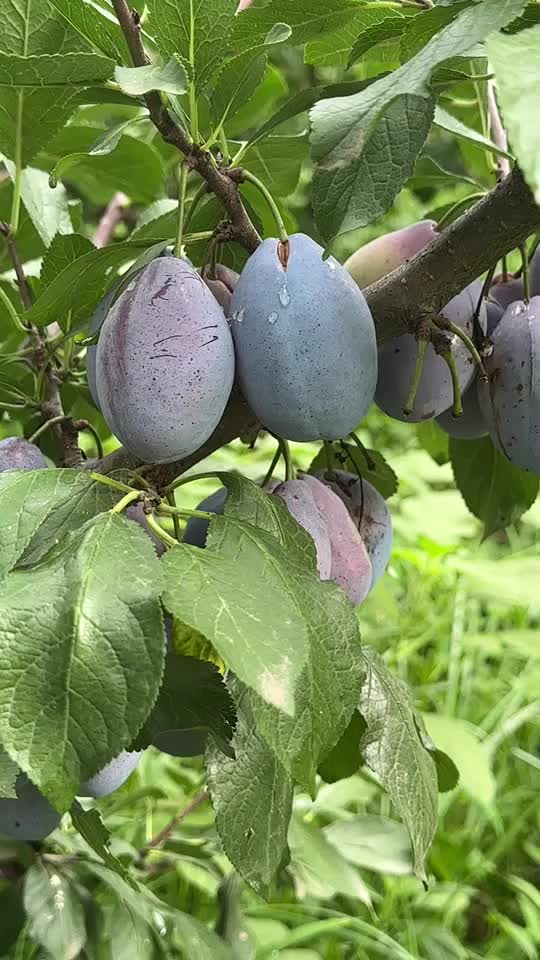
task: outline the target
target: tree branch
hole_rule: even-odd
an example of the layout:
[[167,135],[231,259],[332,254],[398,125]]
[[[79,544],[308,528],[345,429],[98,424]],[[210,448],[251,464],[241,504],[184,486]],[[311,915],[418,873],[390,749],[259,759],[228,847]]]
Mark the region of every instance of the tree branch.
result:
[[107,245],[110,241],[116,227],[123,219],[125,208],[129,201],[126,195],[119,191],[113,196],[100,219],[95,231],[93,240],[94,244],[97,248],[101,248]]

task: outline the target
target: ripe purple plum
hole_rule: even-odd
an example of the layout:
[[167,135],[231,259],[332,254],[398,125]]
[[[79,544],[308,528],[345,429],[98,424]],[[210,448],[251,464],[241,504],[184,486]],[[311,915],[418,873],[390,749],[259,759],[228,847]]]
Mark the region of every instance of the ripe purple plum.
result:
[[481,409],[488,425],[491,438],[500,451],[513,463],[537,475],[540,471],[540,296],[534,296],[527,304],[520,300],[508,307],[492,336],[493,353],[484,360],[489,379],[487,384],[479,382],[478,392]]
[[131,752],[123,751],[80,787],[79,796],[99,798],[109,795],[117,790],[128,778],[137,766],[141,756],[141,752]]
[[[187,523],[184,535],[183,542],[203,548],[205,547],[208,530],[209,522],[203,519],[195,517],[191,517]],[[197,506],[197,510],[223,515],[225,503],[227,497],[228,491],[227,487],[222,486],[206,498]]]
[[372,574],[371,589],[375,586],[387,567],[392,549],[393,535],[391,516],[384,498],[368,481],[348,472],[340,470],[320,471],[316,476],[338,496],[345,505],[352,520],[364,543],[372,565]]
[[266,239],[246,262],[232,298],[231,317],[240,386],[251,408],[268,429],[284,438],[301,441],[339,438],[346,435],[360,423],[372,403],[377,377],[377,354],[374,323],[365,299],[347,272],[332,256],[324,261],[322,248],[305,234],[295,234],[289,238],[288,250],[275,238]]
[[206,284],[224,311],[226,316],[230,316],[230,307],[233,293],[236,287],[240,275],[226,266],[218,263],[215,268],[214,276],[210,277],[208,268],[203,272],[199,270]]
[[234,352],[231,334],[223,311],[197,272],[185,261],[175,258],[159,258],[147,265],[128,285],[108,313],[99,338],[96,369],[97,391],[105,418],[110,428],[132,454],[146,462],[165,463],[191,454],[207,440],[220,420],[231,392],[234,376]]
[[47,468],[48,464],[39,447],[24,438],[16,436],[12,436],[0,440],[0,473],[11,469],[28,470],[34,470]]
[[488,434],[488,428],[481,409],[478,394],[478,377],[477,375],[462,396],[463,414],[458,417],[454,417],[452,407],[445,411],[435,419],[437,423],[446,434],[459,439],[478,439]]
[[490,298],[495,300],[504,310],[512,303],[522,300],[524,295],[522,279],[511,276],[505,281],[500,274],[492,280],[489,292]]
[[17,778],[15,785],[16,798],[0,798],[0,833],[20,841],[31,842],[41,841],[56,829],[60,822],[61,816],[49,803],[36,787],[24,774],[20,773]]
[[317,558],[317,572],[321,580],[327,580],[331,578],[332,562],[332,555],[330,539],[327,523],[316,502],[313,492],[303,478],[276,484],[267,485],[268,492],[280,497],[285,503],[290,514],[309,535],[314,542]]
[[489,298],[485,300],[487,328],[486,331],[487,336],[489,337],[498,324],[504,313],[504,309],[497,300]]
[[344,266],[361,289],[366,287],[380,279],[414,256],[437,236],[436,222],[431,220],[424,220],[379,237],[361,247],[348,258]]
[[[88,326],[87,333],[89,337],[94,335],[100,331],[102,327],[108,312],[113,302],[118,285],[116,282],[99,303]],[[96,374],[97,352],[97,345],[93,344],[87,347],[86,356],[86,365],[88,385],[92,398],[97,409],[101,412],[101,408],[97,391]]]

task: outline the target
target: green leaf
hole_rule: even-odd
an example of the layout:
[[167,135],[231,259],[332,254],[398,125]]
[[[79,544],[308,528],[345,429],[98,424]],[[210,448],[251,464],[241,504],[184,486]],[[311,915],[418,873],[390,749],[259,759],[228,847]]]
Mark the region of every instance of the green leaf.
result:
[[207,769],[208,785],[216,816],[216,824],[226,854],[244,880],[260,895],[268,897],[277,873],[288,861],[287,833],[292,809],[293,787],[290,777],[274,755],[258,731],[250,708],[248,693],[237,680],[230,687],[238,709],[238,720],[232,743],[236,759],[227,758],[211,743],[207,753]]
[[458,137],[481,147],[489,153],[505,156],[510,159],[514,159],[512,155],[498,146],[489,139],[474,129],[469,127],[457,118],[439,106],[437,106],[435,112],[434,122],[436,126],[446,130]]
[[83,949],[86,939],[84,911],[77,889],[64,873],[43,862],[36,862],[27,871],[24,881],[24,905],[27,916],[29,936],[46,950],[49,955],[60,960],[75,960]]
[[403,8],[403,11],[397,11],[382,7],[381,9],[368,7],[360,12],[361,20],[356,40],[350,51],[347,63],[348,68],[354,63],[369,49],[380,42],[400,36],[407,25],[407,20],[405,16],[407,8]]
[[[436,188],[443,189],[450,186],[450,181],[454,181],[471,185],[478,191],[482,191],[486,190],[483,184],[461,172],[453,171],[445,168],[433,158],[427,155],[423,155],[417,161],[413,177],[409,181],[407,186],[411,189],[420,189],[426,186],[431,186]],[[437,121],[437,107],[435,117],[435,124]]]
[[[44,245],[48,247],[57,233],[70,235],[73,231],[69,210],[67,192],[62,188],[53,194],[50,189],[47,175],[44,171],[28,167],[22,171],[21,180],[21,196],[26,210],[34,226]],[[13,182],[15,176],[15,165],[10,161],[6,161],[6,168]]]
[[210,82],[221,67],[224,54],[228,49],[231,32],[234,22],[234,3],[230,0],[213,0],[212,4],[187,0],[149,0],[148,6],[150,17],[149,28],[156,40],[162,55],[171,58],[176,54],[193,66],[195,87],[200,91]]
[[110,845],[111,835],[103,823],[99,812],[95,807],[85,811],[78,801],[74,801],[70,811],[71,818],[73,825],[93,851],[98,855],[105,865],[112,870],[134,889],[138,889],[138,885],[122,862],[110,852]]
[[19,771],[18,765],[14,762],[4,750],[0,746],[0,798],[15,799],[17,796],[15,788],[15,784]]
[[377,5],[358,6],[355,16],[343,24],[340,29],[327,35],[322,39],[313,41],[307,44],[305,52],[305,62],[317,66],[349,66],[361,57],[364,52],[377,43],[400,35],[406,24],[406,17],[402,12],[383,7],[379,9]]
[[369,647],[363,647],[363,653],[366,664],[367,674],[360,693],[359,709],[367,724],[367,730],[362,741],[361,748],[366,764],[380,780],[410,834],[413,850],[414,873],[426,883],[425,859],[434,835],[437,819],[438,793],[436,768],[432,756],[425,748],[419,735],[410,694],[404,683],[392,675],[378,653]]
[[11,948],[17,940],[26,922],[26,916],[23,903],[23,892],[22,881],[11,884],[0,890],[0,914],[2,921],[0,928],[0,957],[8,956]]
[[425,713],[422,716],[429,735],[437,747],[444,751],[454,763],[459,775],[459,783],[473,799],[485,806],[490,806],[495,799],[496,781],[491,767],[489,754],[480,741],[478,733],[472,726],[465,721],[454,717]]
[[520,166],[536,200],[540,202],[540,136],[537,125],[530,122],[536,108],[538,87],[540,80],[540,24],[512,35],[496,34],[488,42],[489,61],[496,77],[497,95],[502,110],[503,120]]
[[18,562],[37,563],[56,542],[79,529],[90,518],[113,507],[121,495],[113,489],[95,481],[81,471],[68,469],[50,469],[34,471],[13,471],[0,474],[0,581]]
[[261,46],[268,42],[267,36],[276,24],[287,24],[292,31],[283,39],[296,46],[307,42],[327,33],[336,31],[351,20],[358,11],[357,4],[348,0],[325,0],[324,5],[314,3],[309,0],[272,0],[266,7],[250,8],[236,18],[230,40],[232,47],[242,52],[247,49]]
[[58,545],[39,565],[10,573],[0,586],[0,602],[3,616],[0,631],[2,670],[0,680],[0,739],[5,749],[60,811],[69,807],[81,784],[132,742],[157,698],[163,666],[165,641],[159,598],[159,564],[151,541],[139,526],[116,514],[107,513],[90,520],[66,543]]
[[242,165],[262,180],[271,192],[281,198],[292,194],[298,185],[302,164],[308,155],[308,142],[305,134],[293,136],[281,136],[267,137],[261,142],[251,145],[246,151],[242,159]]
[[337,821],[324,828],[324,833],[329,843],[339,851],[346,860],[362,868],[385,874],[396,875],[404,875],[412,873],[412,852],[409,834],[402,824],[384,817],[373,815],[363,815],[347,821]]
[[143,750],[152,743],[157,735],[165,731],[198,729],[212,734],[221,750],[231,756],[230,744],[236,719],[234,704],[219,672],[213,664],[187,656],[173,654],[166,657],[164,676],[157,700],[136,739],[133,749]]
[[405,63],[418,53],[429,41],[433,36],[443,30],[455,19],[459,12],[469,6],[467,1],[459,0],[451,8],[438,5],[426,11],[422,15],[409,19],[405,26],[400,44],[400,61]]
[[0,91],[4,88],[31,89],[42,87],[55,89],[49,93],[56,96],[57,88],[66,87],[70,88],[99,82],[111,79],[114,72],[114,61],[94,53],[43,54],[35,56],[22,56],[0,52]]
[[318,827],[303,821],[297,816],[293,816],[289,830],[289,843],[291,855],[290,870],[303,897],[314,897],[320,899],[330,899],[337,895],[354,898],[367,905],[371,905],[371,898],[368,888],[358,873]]
[[412,173],[415,160],[427,136],[433,117],[433,103],[430,81],[433,70],[446,60],[463,53],[517,16],[523,10],[524,0],[491,0],[490,5],[478,4],[461,11],[452,23],[435,35],[413,58],[396,70],[371,84],[366,90],[346,98],[333,98],[317,104],[312,111],[312,152],[316,167],[313,182],[313,201],[316,223],[324,238],[330,240],[339,233],[366,225],[386,211],[401,188]]
[[59,232],[53,239],[43,259],[40,274],[40,278],[44,287],[48,286],[64,268],[79,258],[96,249],[91,241],[86,237],[80,234],[61,235]]
[[368,449],[363,450],[356,445],[344,443],[339,445],[327,445],[327,451],[321,448],[310,465],[308,473],[314,474],[327,468],[344,470],[353,474],[357,473],[373,485],[386,500],[395,494],[398,488],[398,477],[379,451]]
[[175,95],[180,95],[186,93],[188,86],[188,78],[185,67],[177,55],[172,57],[165,66],[153,65],[142,67],[123,68],[117,66],[114,73],[116,81],[123,92],[131,96],[140,96],[155,90]]
[[249,101],[254,92],[262,82],[266,70],[267,62],[266,54],[259,54],[249,51],[244,54],[231,60],[225,62],[217,76],[215,84],[209,98],[212,117],[215,125],[224,124],[234,117],[240,108]]
[[91,45],[101,50],[104,54],[117,62],[130,63],[131,59],[124,36],[116,19],[112,12],[103,7],[93,3],[89,0],[49,0],[50,3],[66,22],[82,37]]
[[366,728],[365,720],[356,710],[352,716],[350,722],[333,749],[323,760],[318,769],[319,775],[328,783],[333,783],[352,776],[358,771],[362,761],[360,750],[360,742]]
[[55,135],[67,122],[72,114],[77,109],[79,90],[73,87],[55,90],[54,101],[54,109],[51,109],[51,90],[40,88],[28,90],[4,89],[0,94],[0,141],[3,151],[10,159],[15,160],[19,151],[22,165],[27,166],[35,156]]
[[474,441],[451,438],[449,448],[455,482],[468,508],[484,524],[484,538],[499,530],[517,521],[533,504],[538,494],[540,479],[514,465],[497,450],[488,436]]
[[448,462],[449,458],[449,436],[438,426],[433,419],[417,425],[416,430],[419,442],[422,448],[427,451],[432,458],[438,465],[442,465]]
[[58,180],[62,178],[67,170],[74,165],[86,161],[88,157],[96,156],[105,156],[111,153],[119,144],[124,133],[134,124],[148,118],[144,116],[123,121],[105,131],[89,146],[87,151],[71,153],[61,158],[55,165],[49,177],[49,188],[56,188]]

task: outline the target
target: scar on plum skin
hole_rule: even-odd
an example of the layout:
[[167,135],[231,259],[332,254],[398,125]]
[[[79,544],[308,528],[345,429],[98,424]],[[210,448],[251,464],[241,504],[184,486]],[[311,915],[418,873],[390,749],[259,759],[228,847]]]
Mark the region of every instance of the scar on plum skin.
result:
[[[173,339],[180,339],[190,334],[185,332],[179,334],[171,335],[160,339],[154,342],[153,345],[156,348],[161,344]],[[214,325],[209,325],[199,328],[197,332],[204,330],[217,329],[218,325],[216,324]]]
[[167,300],[168,298],[164,296],[173,282],[173,277],[168,277],[162,287],[151,297],[150,304],[152,307],[157,299],[162,299]]

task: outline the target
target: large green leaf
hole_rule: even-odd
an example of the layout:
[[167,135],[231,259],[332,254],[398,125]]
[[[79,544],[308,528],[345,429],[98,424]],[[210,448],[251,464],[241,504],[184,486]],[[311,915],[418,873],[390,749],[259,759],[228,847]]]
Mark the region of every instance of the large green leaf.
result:
[[513,150],[537,201],[540,202],[540,135],[538,124],[530,122],[537,108],[537,97],[540,80],[540,24],[512,35],[498,34],[492,37],[488,44],[489,61],[495,74],[498,98],[502,109],[503,118]]
[[403,12],[375,4],[360,5],[354,18],[345,23],[338,31],[329,34],[322,39],[307,43],[305,54],[305,61],[316,66],[350,65],[358,60],[371,46],[400,35],[407,23],[406,13],[409,8],[403,8]]
[[303,896],[327,899],[340,895],[358,900],[367,905],[371,905],[371,897],[368,889],[358,872],[345,858],[337,848],[329,842],[324,833],[317,826],[305,822],[296,816],[292,818],[289,830],[289,842],[291,854],[291,862],[290,869]]
[[52,53],[30,56],[22,56],[0,52],[0,93],[6,88],[30,89],[42,87],[47,88],[54,88],[54,95],[63,87],[71,88],[112,79],[114,69],[114,60],[92,53],[78,53],[60,54]]
[[193,67],[195,85],[199,90],[206,86],[220,69],[234,22],[235,0],[214,0],[211,4],[196,0],[150,0],[148,5],[150,14],[149,29],[155,37],[162,55],[170,58],[176,53]]
[[40,278],[44,286],[48,286],[63,269],[80,257],[92,252],[95,248],[91,241],[86,237],[80,234],[63,235],[58,233],[52,240],[46,254],[43,259],[40,274]]
[[37,88],[25,90],[5,89],[0,93],[0,142],[4,153],[11,159],[16,160],[18,152],[23,165],[28,165],[36,155],[64,125],[78,106],[79,90],[73,86],[55,91],[54,97],[47,88]]
[[379,654],[368,646],[363,651],[367,671],[359,699],[359,709],[368,726],[361,742],[361,748],[366,764],[378,777],[410,833],[413,850],[414,873],[425,881],[425,859],[434,835],[437,819],[438,795],[436,764],[420,738],[410,694],[403,682],[391,674]]
[[75,960],[83,949],[86,939],[84,908],[76,886],[64,873],[50,865],[42,862],[35,862],[27,871],[24,882],[24,905],[27,916],[29,934],[33,940],[42,946],[50,956],[63,960]]
[[[30,167],[22,170],[21,181],[21,197],[26,210],[44,245],[48,247],[51,243],[56,234],[70,235],[73,231],[69,210],[67,191],[62,187],[53,193],[50,188],[47,175],[44,171]],[[15,180],[15,165],[10,161],[6,161],[6,168],[11,178]]]
[[262,180],[271,192],[276,196],[283,197],[293,193],[297,186],[303,161],[307,158],[308,150],[308,142],[305,134],[293,136],[279,136],[269,137],[249,147],[242,158],[242,165]]
[[159,564],[150,540],[139,526],[115,514],[105,513],[87,522],[67,543],[61,544],[36,566],[11,572],[0,585],[0,645],[2,664],[0,683],[0,741],[8,752],[59,810],[67,809],[81,784],[132,742],[157,698],[163,666],[165,641],[159,598]]
[[226,854],[244,880],[263,896],[268,896],[277,872],[288,861],[287,834],[292,808],[293,786],[290,776],[272,753],[257,729],[250,708],[248,691],[236,680],[231,687],[238,710],[238,721],[232,744],[235,752],[235,759],[226,758],[215,746],[210,745],[207,755],[207,772],[209,789],[216,816],[216,823]]
[[[61,23],[68,24],[88,43],[116,61],[130,64],[131,60],[125,39],[113,13],[104,7],[93,3],[89,0],[49,0],[52,6],[60,16]],[[56,49],[54,46],[48,49]]]
[[209,97],[212,116],[216,125],[221,123],[225,124],[236,115],[239,109],[248,102],[256,89],[262,81],[266,70],[267,62],[267,54],[248,51],[238,57],[225,62],[217,77],[211,93]]
[[383,874],[400,875],[412,873],[412,854],[410,838],[405,827],[400,823],[387,818],[374,815],[362,815],[349,820],[339,820],[324,828],[324,834],[328,840],[342,855],[347,861],[365,869],[369,869]]
[[449,445],[450,456],[456,485],[460,491],[468,508],[484,525],[484,536],[489,536],[499,530],[517,521],[533,504],[538,494],[540,479],[516,466],[497,450],[488,436],[474,441],[451,438]]
[[240,52],[247,49],[261,46],[270,41],[269,35],[276,25],[288,25],[290,32],[283,31],[281,35],[289,44],[300,45],[327,33],[335,31],[352,20],[358,9],[357,3],[346,0],[325,0],[324,4],[314,3],[310,0],[273,0],[265,6],[249,9],[236,18],[230,42],[232,47]]
[[434,104],[430,86],[431,72],[444,61],[463,53],[520,14],[525,0],[492,0],[489,4],[478,4],[461,11],[449,25],[438,33],[411,59],[396,70],[372,84],[365,90],[346,99],[341,97],[324,100],[312,109],[312,149],[316,167],[313,183],[313,202],[317,225],[325,238],[330,239],[339,233],[365,225],[384,213],[412,172],[416,158],[425,140],[433,118]]
[[60,16],[51,0],[3,0],[2,11],[5,19],[6,29],[1,32],[0,47],[1,52],[27,57],[42,54],[64,54],[79,50],[89,52],[89,47],[64,19]]

